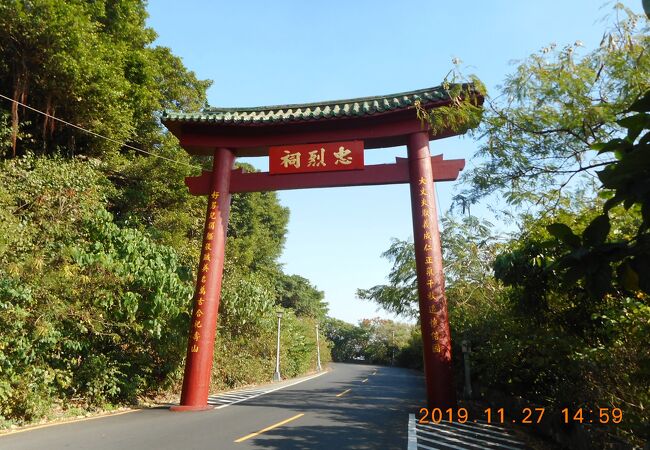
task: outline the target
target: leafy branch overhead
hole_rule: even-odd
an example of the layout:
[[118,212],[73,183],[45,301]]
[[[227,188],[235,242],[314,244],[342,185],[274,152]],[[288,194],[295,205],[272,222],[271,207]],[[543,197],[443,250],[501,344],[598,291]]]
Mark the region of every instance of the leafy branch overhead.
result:
[[[650,402],[649,339],[650,329],[650,45],[647,20],[617,3],[614,7],[614,21],[597,48],[586,51],[580,41],[560,48],[553,44],[517,64],[493,98],[487,98],[482,120],[474,133],[479,148],[470,167],[462,175],[461,191],[455,199],[465,213],[473,203],[489,198],[491,207],[506,207],[515,229],[506,239],[494,235],[493,227],[470,216],[444,218],[442,235],[447,299],[457,367],[461,372],[460,341],[466,339],[472,342],[472,374],[476,391],[496,390],[561,409],[567,405],[622,406],[627,423],[608,431],[641,444],[648,439],[647,406]],[[393,263],[386,284],[359,290],[356,295],[392,312],[417,317],[418,304],[413,247],[411,242],[395,241],[383,255]],[[463,111],[453,103],[437,118],[425,115],[430,127],[442,132],[463,125]]]
[[[611,154],[616,158],[597,173],[602,185],[603,195],[609,199],[604,204],[602,214],[594,218],[580,235],[563,223],[554,223],[547,227],[549,232],[563,243],[568,252],[557,261],[556,266],[566,281],[571,284],[581,279],[592,296],[599,298],[614,289],[620,289],[632,292],[641,290],[650,294],[650,91],[647,91],[641,98],[632,104],[624,117],[616,122],[628,132],[625,137],[615,138],[605,143],[595,143],[592,148],[602,154]],[[610,212],[621,204],[627,212],[640,212],[640,220],[636,234],[630,238],[608,241],[611,227]]]
[[418,119],[427,124],[432,134],[441,134],[447,132],[461,134],[479,126],[483,112],[483,99],[487,93],[485,86],[476,76],[470,76],[470,83],[454,83],[444,79],[442,86],[450,100],[448,105],[427,110],[417,100],[415,104]]
[[455,199],[464,206],[471,205],[496,193],[510,207],[535,205],[552,209],[577,186],[588,185],[595,179],[595,172],[609,162],[608,155],[598,153],[591,147],[594,143],[607,141],[621,133],[623,125],[615,120],[650,87],[650,37],[647,19],[617,4],[614,11],[616,21],[603,35],[600,45],[592,50],[586,50],[581,40],[565,46],[551,44],[518,63],[514,71],[506,77],[498,95],[487,99],[481,124],[473,133],[479,140],[472,167],[462,174],[463,189]]

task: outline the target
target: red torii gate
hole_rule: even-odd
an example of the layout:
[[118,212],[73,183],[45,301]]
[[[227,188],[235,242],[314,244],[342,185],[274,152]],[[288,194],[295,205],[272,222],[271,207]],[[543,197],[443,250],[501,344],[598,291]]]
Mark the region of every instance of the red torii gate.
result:
[[[185,178],[192,195],[208,195],[209,199],[190,330],[181,401],[174,410],[199,410],[209,408],[207,404],[220,295],[231,193],[325,187],[410,183],[421,329],[423,341],[427,402],[429,407],[454,407],[456,402],[451,373],[451,345],[444,285],[443,265],[434,188],[434,181],[454,181],[464,166],[464,159],[444,160],[442,155],[430,157],[429,141],[459,134],[449,129],[435,135],[417,116],[416,103],[426,110],[448,105],[452,102],[444,88],[436,87],[385,96],[315,103],[251,108],[209,108],[196,113],[165,112],[162,122],[179,140],[182,147],[192,155],[213,155],[213,170],[203,172],[200,176]],[[363,165],[363,149],[392,147],[406,144],[408,158],[398,158],[395,164]],[[237,156],[270,156],[271,173],[246,173],[232,167]]]

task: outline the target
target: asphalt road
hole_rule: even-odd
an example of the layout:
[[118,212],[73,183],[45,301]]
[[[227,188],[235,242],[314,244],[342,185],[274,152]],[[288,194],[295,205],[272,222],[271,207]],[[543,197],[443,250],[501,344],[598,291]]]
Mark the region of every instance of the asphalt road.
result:
[[221,408],[202,412],[171,412],[166,408],[147,409],[120,415],[53,426],[0,436],[0,449],[85,449],[96,450],[119,449],[241,449],[329,449],[406,449],[408,416],[424,404],[424,383],[422,377],[416,372],[403,369],[349,364],[332,364],[328,372],[315,378]]

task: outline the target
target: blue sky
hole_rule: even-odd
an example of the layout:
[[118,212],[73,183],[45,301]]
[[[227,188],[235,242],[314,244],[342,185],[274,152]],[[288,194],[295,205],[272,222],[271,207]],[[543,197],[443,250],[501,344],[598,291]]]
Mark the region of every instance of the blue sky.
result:
[[[561,46],[581,40],[587,51],[597,46],[605,28],[602,18],[610,12],[613,3],[594,0],[544,1],[501,0],[429,1],[339,0],[317,1],[258,1],[158,0],[149,2],[149,25],[160,35],[155,44],[170,47],[197,76],[215,81],[208,94],[210,105],[228,107],[298,103],[396,93],[438,85],[452,67],[452,58],[461,58],[463,72],[476,74],[487,86],[490,94],[497,95],[497,87],[514,68],[515,62],[553,42]],[[350,322],[377,316],[395,318],[372,304],[355,298],[356,289],[384,283],[391,264],[380,257],[392,238],[406,239],[412,237],[412,229],[408,185],[286,191],[280,193],[281,203],[291,209],[288,237],[282,259],[286,271],[307,277],[326,294],[331,316]],[[443,153],[446,158],[466,158],[469,167],[477,143],[468,138],[453,138],[431,142],[431,154]],[[366,164],[393,162],[395,156],[406,156],[405,148],[366,150]],[[457,183],[437,184],[440,211],[448,211]],[[265,157],[246,160],[262,170],[269,168]],[[471,211],[491,220],[485,205]],[[622,2],[640,13],[641,0]]]

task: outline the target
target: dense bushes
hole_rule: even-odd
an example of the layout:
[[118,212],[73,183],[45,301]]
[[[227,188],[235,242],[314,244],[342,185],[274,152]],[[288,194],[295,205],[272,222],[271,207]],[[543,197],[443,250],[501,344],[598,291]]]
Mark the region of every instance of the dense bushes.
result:
[[[180,264],[175,249],[155,242],[142,231],[116,224],[106,207],[114,189],[99,169],[103,166],[97,161],[26,157],[2,162],[0,173],[0,265],[0,401],[0,420],[29,421],[49,414],[54,407],[99,406],[109,403],[134,402],[138,397],[178,387],[184,357],[193,283],[192,270]],[[275,304],[280,298],[273,288],[272,278],[234,266],[225,278],[215,357],[214,387],[224,388],[271,380],[275,362],[276,323]],[[281,362],[284,376],[294,376],[315,368],[315,318],[299,316],[287,309],[283,323]],[[328,360],[327,344],[322,344],[322,358]]]
[[[570,215],[573,227],[582,230],[600,212],[600,202],[595,201],[593,206],[575,210],[564,210],[561,214],[534,218],[524,223],[523,233],[508,244],[495,261],[495,275],[508,287],[499,298],[499,309],[492,312],[488,319],[473,318],[464,331],[478,344],[475,359],[479,385],[494,388],[553,407],[621,408],[626,419],[624,424],[618,425],[615,431],[648,439],[647,430],[643,426],[650,397],[647,387],[650,383],[650,356],[647,351],[650,337],[650,303],[648,295],[639,290],[632,293],[619,287],[608,287],[609,293],[601,298],[594,298],[586,280],[569,282],[559,274],[557,264],[564,250],[562,243],[549,235],[545,225],[558,220],[565,222]],[[622,240],[633,235],[640,217],[632,212],[624,212],[621,208],[611,212],[613,235]]]
[[[195,110],[205,105],[209,80],[200,80],[167,48],[154,46],[155,32],[146,26],[146,1],[76,1],[36,0],[28,2],[4,1],[0,5],[0,93],[92,131],[88,133],[12,103],[0,102],[0,361],[0,421],[26,422],[50,414],[54,407],[92,406],[129,401],[166,389],[177,393],[185,351],[194,274],[200,249],[207,199],[190,195],[182,180],[209,166],[209,158],[189,156],[159,123],[162,109]],[[315,366],[314,321],[324,318],[323,295],[306,280],[284,274],[277,260],[283,248],[289,210],[279,204],[275,193],[233,194],[229,227],[213,387],[230,387],[271,379],[275,355],[275,305],[287,308],[282,357],[285,375],[295,375]],[[323,359],[328,358],[327,345],[323,346]]]
[[[290,308],[283,308],[280,304],[284,291],[279,293],[273,290],[274,279],[257,276],[242,277],[241,274],[231,273],[224,281],[223,294],[219,320],[214,363],[213,383],[220,388],[230,388],[269,380],[275,369],[277,334],[277,311],[282,311],[280,357],[281,373],[283,377],[293,377],[315,369],[317,364],[316,339],[316,323],[320,318],[301,314]],[[320,347],[322,365],[331,360],[328,344],[321,333]]]
[[[625,421],[609,431],[625,435],[629,439],[648,438],[644,425],[649,397],[647,387],[650,383],[650,358],[647,351],[650,334],[650,305],[647,295],[639,291],[632,295],[624,291],[613,291],[599,301],[592,299],[583,283],[570,285],[557,276],[555,263],[564,251],[561,243],[551,237],[545,226],[561,219],[581,230],[600,212],[603,201],[575,192],[572,201],[560,203],[557,213],[522,216],[521,231],[503,240],[490,233],[488,224],[471,217],[460,219],[446,216],[442,236],[448,285],[447,292],[457,390],[462,386],[464,372],[461,343],[464,339],[471,343],[472,379],[475,393],[486,396],[495,391],[523,398],[528,402],[560,411],[563,407],[592,409],[617,407],[622,409]],[[414,276],[412,243],[396,241],[386,254],[395,262],[389,279],[401,281],[396,286],[379,286],[363,291],[379,294],[374,300],[391,310],[411,311],[418,306],[416,296],[395,298],[381,293],[407,292]],[[410,339],[400,345],[397,361],[401,366],[422,368],[422,346],[420,333],[415,329]],[[619,209],[612,212],[612,233],[620,239],[635,235],[640,216]],[[347,336],[346,343],[339,343],[333,335],[334,353],[357,341],[361,328],[349,330],[338,326],[340,336]]]
[[[390,320],[378,318],[360,320],[357,326],[334,318],[328,318],[325,324],[325,333],[332,346],[331,354],[334,361],[353,361],[360,360],[374,364],[393,365],[401,365],[407,367],[418,367],[417,363],[412,365],[410,354],[415,347],[410,346],[414,339],[421,339],[420,335],[415,326]],[[419,361],[423,355],[420,350]],[[417,355],[413,360],[418,361]]]
[[118,227],[105,209],[105,199],[112,187],[96,169],[97,163],[28,157],[3,163],[0,178],[2,209],[3,244],[0,251],[1,353],[0,378],[2,397],[0,414],[7,418],[28,420],[45,413],[50,403],[75,398],[94,404],[129,399],[152,390],[180,364],[180,349],[184,344],[177,330],[185,324],[184,314],[191,294],[189,273],[179,266],[173,250],[154,243],[138,230]]

